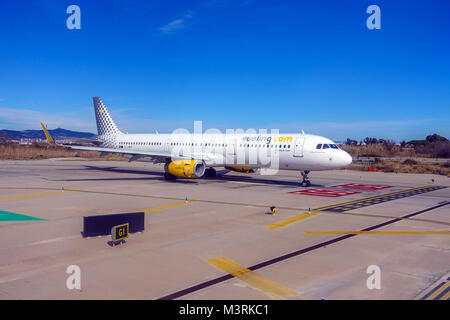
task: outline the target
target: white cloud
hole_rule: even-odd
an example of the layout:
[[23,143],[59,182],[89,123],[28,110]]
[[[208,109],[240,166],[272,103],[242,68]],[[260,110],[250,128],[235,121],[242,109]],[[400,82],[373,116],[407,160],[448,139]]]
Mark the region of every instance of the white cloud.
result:
[[184,14],[181,18],[176,19],[161,27],[159,29],[160,32],[166,34],[170,34],[178,30],[184,29],[186,27],[186,23],[187,21],[192,19],[193,17],[192,13],[189,12]]
[[49,113],[28,109],[4,108],[0,108],[0,128],[5,128],[14,130],[35,129],[40,129],[40,122],[42,122],[51,129],[59,127],[75,130],[95,132],[95,121],[92,121],[92,117],[84,112],[69,112],[63,115],[53,113]]

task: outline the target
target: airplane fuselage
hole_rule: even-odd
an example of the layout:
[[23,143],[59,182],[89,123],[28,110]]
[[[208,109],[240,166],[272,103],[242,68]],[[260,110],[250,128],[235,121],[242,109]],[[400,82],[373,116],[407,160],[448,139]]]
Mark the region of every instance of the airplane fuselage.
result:
[[170,153],[174,159],[179,156],[207,154],[209,158],[204,160],[208,167],[216,167],[233,166],[253,168],[268,168],[288,170],[326,170],[342,168],[351,163],[351,156],[346,152],[338,148],[334,142],[329,139],[320,136],[307,134],[253,134],[238,133],[234,134],[116,134],[113,139],[109,138],[103,146],[131,151],[163,153]]

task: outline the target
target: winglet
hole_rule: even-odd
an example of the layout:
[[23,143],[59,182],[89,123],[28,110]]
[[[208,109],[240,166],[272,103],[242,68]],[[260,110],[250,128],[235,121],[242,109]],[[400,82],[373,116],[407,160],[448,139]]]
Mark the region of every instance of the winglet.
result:
[[56,144],[55,143],[53,139],[47,130],[42,122],[41,121],[41,125],[45,135],[48,143],[52,144]]

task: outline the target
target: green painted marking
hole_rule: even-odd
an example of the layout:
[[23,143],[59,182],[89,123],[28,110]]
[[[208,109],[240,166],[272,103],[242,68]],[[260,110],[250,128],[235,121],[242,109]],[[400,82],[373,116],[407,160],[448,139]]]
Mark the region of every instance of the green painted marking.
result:
[[16,213],[0,210],[0,221],[24,221],[41,220],[45,220],[47,219],[43,219],[25,215]]

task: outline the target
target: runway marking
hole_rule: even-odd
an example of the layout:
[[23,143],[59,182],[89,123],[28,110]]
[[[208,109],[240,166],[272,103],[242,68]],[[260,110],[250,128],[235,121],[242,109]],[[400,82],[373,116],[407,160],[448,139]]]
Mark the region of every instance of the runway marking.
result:
[[[123,193],[107,192],[98,191],[92,190],[74,189],[68,190],[66,188],[65,192],[76,192],[102,195],[123,196],[129,197],[148,198],[154,199],[175,200],[179,201],[184,199],[179,197],[170,197],[159,195],[144,195]],[[266,208],[270,205],[266,204],[250,203],[235,202],[221,201],[200,199],[196,199],[192,201],[203,203],[207,203],[223,205],[242,206],[246,206],[250,205],[257,208]],[[397,217],[384,215],[367,214],[352,212],[351,214],[349,211],[348,215],[362,216],[376,218],[384,218],[391,219]],[[20,187],[12,187],[6,188],[1,186],[0,189],[34,190],[58,190],[54,188],[50,188]],[[278,209],[293,211],[297,212],[302,210],[306,210],[305,208],[291,207],[277,206]],[[420,221],[441,224],[446,225],[450,225],[450,224],[441,221],[437,221],[424,219],[408,219],[414,221]],[[340,212],[326,211],[329,213],[335,213],[340,214]],[[337,203],[340,204],[347,202]]]
[[[271,259],[249,267],[246,269],[253,271],[281,262],[324,247],[356,236],[358,235],[346,234],[333,239],[327,240],[314,245],[291,252]],[[164,296],[157,300],[167,300],[176,299],[209,287],[229,280],[233,278],[233,276],[229,274],[206,281]],[[397,218],[366,228],[361,231],[369,231],[377,229],[414,216],[439,208],[449,205],[450,201],[445,203],[441,204],[425,209]]]
[[338,188],[353,189],[358,190],[375,191],[384,189],[393,187],[391,186],[383,185],[379,185],[361,184],[345,184],[341,185],[331,186],[333,188]]
[[26,215],[16,213],[0,210],[0,221],[22,221],[41,220],[45,220],[47,219],[38,218]]
[[216,258],[205,260],[210,264],[221,270],[246,283],[252,287],[257,289],[269,295],[274,298],[279,299],[284,297],[288,297],[297,296],[298,294],[294,291],[287,287],[262,276],[226,258]]
[[320,213],[320,211],[313,211],[309,212],[306,212],[292,217],[284,220],[282,220],[273,224],[265,226],[265,228],[270,229],[279,229],[299,221],[303,220]]
[[450,235],[450,231],[345,231],[331,230],[329,231],[305,231],[304,230],[305,234],[314,235],[334,235],[351,234],[355,235],[359,234],[378,235],[414,235],[419,234],[419,235],[423,234],[434,235]]
[[0,200],[9,200],[25,198],[37,197],[51,195],[61,194],[73,192],[75,191],[69,190],[66,191],[62,191],[49,193],[37,194],[28,195],[20,196],[16,196],[4,198],[0,198]]
[[339,197],[356,194],[361,193],[357,191],[350,191],[344,190],[334,189],[314,188],[316,189],[299,190],[291,192],[287,192],[291,194],[310,195],[314,196],[331,197]]
[[447,288],[446,293],[440,300],[450,300],[450,293],[449,288]]
[[423,187],[412,188],[404,190],[397,191],[384,194],[372,196],[331,205],[315,208],[313,210],[320,211],[327,211],[342,212],[350,210],[357,208],[394,200],[402,198],[408,197],[441,189],[446,188],[445,186],[421,186]]
[[143,210],[135,211],[138,212],[142,212],[147,213],[165,209],[177,207],[191,204],[198,203],[198,201],[184,201],[186,202],[182,202],[168,205],[162,206],[157,207],[149,208]]
[[[408,189],[374,196],[367,197],[355,200],[352,200],[335,204],[311,209],[316,215],[322,211],[336,212],[341,213],[359,208],[377,204],[383,202],[394,200],[419,194],[429,192],[440,189],[447,188],[442,186],[431,186],[426,187],[421,187]],[[302,214],[277,222],[271,225],[265,226],[265,228],[272,229],[279,229],[287,226],[307,218],[311,217],[303,213]]]
[[432,289],[427,292],[420,300],[449,300],[450,296],[450,277],[447,277],[447,278],[440,282],[436,285],[432,287]]

